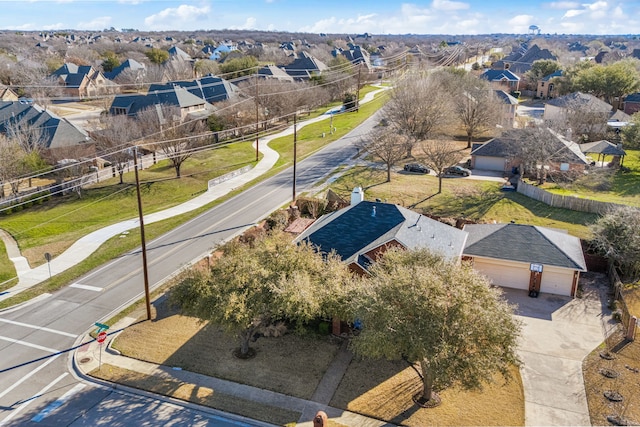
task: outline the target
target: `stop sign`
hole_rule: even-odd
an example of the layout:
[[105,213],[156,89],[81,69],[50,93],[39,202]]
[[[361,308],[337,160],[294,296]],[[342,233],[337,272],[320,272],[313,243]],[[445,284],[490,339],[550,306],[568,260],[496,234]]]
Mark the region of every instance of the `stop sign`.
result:
[[98,343],[102,343],[106,340],[107,336],[107,334],[104,330],[97,335],[97,341]]

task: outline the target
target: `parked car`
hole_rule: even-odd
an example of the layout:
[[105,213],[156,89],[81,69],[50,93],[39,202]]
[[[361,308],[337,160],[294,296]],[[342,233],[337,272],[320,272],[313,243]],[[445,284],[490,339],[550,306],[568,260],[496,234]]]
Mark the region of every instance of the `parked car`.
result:
[[445,169],[445,174],[454,175],[464,176],[466,177],[471,175],[471,171],[469,169],[456,165],[452,166]]
[[427,174],[430,172],[429,168],[424,165],[420,163],[410,163],[404,165],[404,171],[411,172],[415,172],[420,173]]

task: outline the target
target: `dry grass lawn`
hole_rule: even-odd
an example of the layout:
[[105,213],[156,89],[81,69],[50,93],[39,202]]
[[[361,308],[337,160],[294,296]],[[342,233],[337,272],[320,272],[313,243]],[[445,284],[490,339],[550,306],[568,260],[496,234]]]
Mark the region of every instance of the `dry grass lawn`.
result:
[[[182,316],[171,310],[164,300],[154,304],[153,321],[142,321],[128,328],[115,339],[114,347],[127,356],[171,366],[307,399],[311,397],[329,364],[338,351],[339,343],[328,337],[313,336],[303,337],[290,334],[280,338],[262,338],[252,345],[257,351],[257,356],[249,360],[239,360],[233,357],[232,350],[238,345],[237,340],[208,325],[198,323],[195,319]],[[482,391],[470,392],[453,389],[442,392],[443,404],[435,409],[421,409],[412,404],[411,394],[421,387],[415,372],[402,363],[360,360],[354,358],[331,403],[333,406],[406,426],[445,425],[524,425],[524,405],[522,384],[518,371],[514,368],[512,381],[505,385],[500,377],[497,382],[486,386]],[[294,425],[300,414],[269,407],[252,408],[252,403],[189,384],[174,384],[158,378],[103,365],[102,371],[91,374],[108,380],[210,406],[229,412],[281,425]],[[331,427],[341,427],[335,422],[330,422]],[[265,420],[264,413],[273,414]]]
[[[610,341],[611,349],[608,353],[614,357],[610,360],[601,357],[601,353],[607,354],[607,349],[604,343],[583,360],[583,373],[590,416],[592,425],[613,425],[606,417],[617,416],[626,421],[620,425],[640,425],[640,343],[637,339],[631,343],[624,342],[622,333],[618,332]],[[603,395],[607,391],[613,391],[618,393],[622,396],[623,400],[619,402],[612,402]],[[603,373],[614,372],[613,378],[603,375]]]

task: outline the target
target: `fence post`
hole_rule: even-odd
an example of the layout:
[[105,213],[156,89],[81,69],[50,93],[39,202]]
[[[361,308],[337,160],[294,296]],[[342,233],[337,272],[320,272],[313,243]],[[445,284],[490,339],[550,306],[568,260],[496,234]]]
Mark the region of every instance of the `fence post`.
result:
[[635,337],[637,322],[637,317],[633,316],[630,316],[627,329],[626,330],[625,339],[629,341],[634,341]]

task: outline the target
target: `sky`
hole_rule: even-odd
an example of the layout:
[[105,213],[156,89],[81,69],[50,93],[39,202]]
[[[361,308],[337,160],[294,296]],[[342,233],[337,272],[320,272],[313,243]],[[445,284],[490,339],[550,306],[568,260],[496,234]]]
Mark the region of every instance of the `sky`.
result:
[[318,33],[421,34],[443,34],[450,35],[504,33],[526,34],[532,26],[537,26],[543,34],[592,34],[597,35],[640,34],[640,0],[545,1],[541,0],[442,0],[417,1],[371,0],[144,0],[0,0],[0,30],[40,31],[45,30],[101,30],[113,27],[118,30],[125,28],[143,31],[198,30],[213,30],[234,29]]

